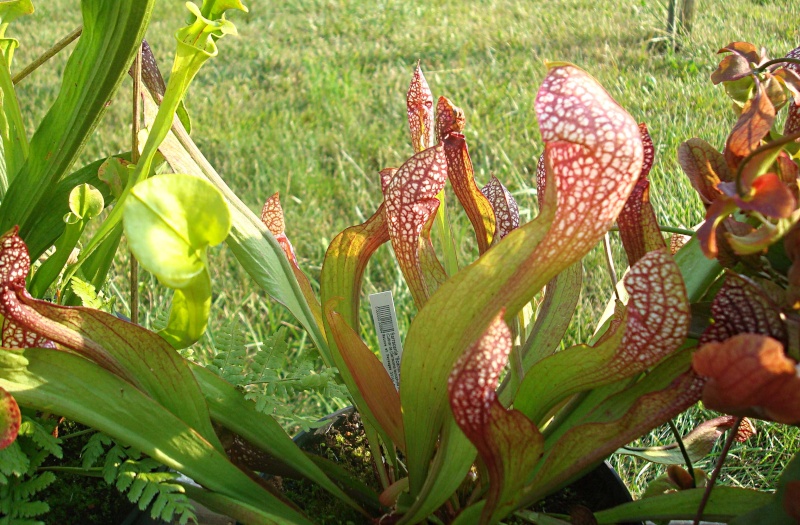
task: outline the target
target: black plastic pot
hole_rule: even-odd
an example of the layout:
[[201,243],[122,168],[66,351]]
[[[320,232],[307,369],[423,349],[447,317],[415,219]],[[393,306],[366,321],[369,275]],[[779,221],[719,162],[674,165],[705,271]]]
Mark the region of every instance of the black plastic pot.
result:
[[[608,461],[605,461],[581,478],[571,484],[565,489],[574,492],[584,503],[586,507],[595,512],[612,508],[622,504],[632,502],[632,497],[627,487]],[[645,525],[641,522],[627,522],[619,525]]]

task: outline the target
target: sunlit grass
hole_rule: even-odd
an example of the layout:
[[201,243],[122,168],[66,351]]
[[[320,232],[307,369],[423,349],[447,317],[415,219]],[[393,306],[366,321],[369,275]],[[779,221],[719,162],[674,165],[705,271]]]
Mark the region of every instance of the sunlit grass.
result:
[[[435,96],[446,95],[465,110],[468,125],[465,132],[480,183],[496,174],[516,196],[526,220],[535,215],[535,162],[542,148],[532,108],[548,60],[570,61],[591,72],[636,119],[647,123],[656,146],[651,196],[662,224],[690,228],[703,219],[702,206],[677,165],[675,152],[680,142],[696,135],[720,147],[734,118],[724,94],[708,81],[717,61],[716,50],[732,40],[751,40],[779,56],[800,43],[797,21],[800,9],[798,2],[736,0],[699,6],[694,33],[679,52],[655,53],[647,43],[660,35],[666,18],[663,4],[649,0],[591,1],[587,0],[432,2],[336,0],[287,0],[250,3],[250,13],[232,15],[241,36],[220,42],[221,54],[206,65],[196,80],[187,102],[194,124],[193,137],[226,180],[254,211],[273,193],[280,190],[289,234],[304,268],[316,283],[325,249],[335,233],[368,217],[380,203],[378,169],[402,164],[412,153],[405,121],[405,93],[414,65],[420,60]],[[292,318],[260,291],[222,246],[211,253],[215,285],[211,332],[231,316],[239,316],[253,343],[262,340],[280,326],[288,325],[294,342],[287,364],[300,353],[314,351]],[[766,426],[758,440],[735,449],[723,481],[747,486],[768,486],[800,439],[797,431]],[[80,18],[76,0],[36,2],[37,14],[13,27],[21,43],[15,63],[24,64],[78,25]],[[607,300],[611,284],[598,248],[585,259],[586,285],[569,340],[586,340]],[[66,58],[61,55],[19,85],[26,123],[31,131],[54,98]],[[129,91],[122,90],[94,135],[81,162],[127,149]],[[406,329],[415,309],[388,248],[382,248],[366,272],[365,293],[393,289],[402,331]],[[160,1],[148,37],[164,71],[169,69],[173,47],[172,34],[184,19],[182,1]],[[150,276],[142,276],[143,323],[152,323],[155,311],[165,309],[170,296]],[[637,492],[655,469],[625,458],[617,464]],[[476,253],[465,218],[452,210],[464,264]],[[118,258],[113,288],[119,291],[123,309],[128,291],[125,256]],[[301,410],[323,413],[336,405],[312,398],[301,404]],[[680,418],[680,428],[687,431],[707,414],[696,410]],[[663,431],[647,438],[653,442],[671,439]],[[198,356],[210,350],[208,338],[200,343]],[[374,342],[364,315],[365,339]],[[615,252],[618,264],[624,259],[618,247]]]

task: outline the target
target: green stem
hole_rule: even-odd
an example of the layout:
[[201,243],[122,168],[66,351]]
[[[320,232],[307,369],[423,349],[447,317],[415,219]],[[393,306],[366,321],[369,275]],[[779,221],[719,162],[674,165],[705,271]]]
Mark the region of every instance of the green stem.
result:
[[767,68],[771,67],[773,65],[786,63],[800,65],[800,59],[793,58],[789,57],[784,57],[771,60],[766,62],[753,71],[754,74],[759,74],[765,72]]
[[[139,142],[138,137],[141,125],[142,109],[141,97],[142,93],[142,45],[140,45],[136,55],[133,67],[132,109],[131,158],[133,164],[138,164],[139,160]],[[133,252],[130,252],[130,318],[134,324],[138,324],[139,314],[139,302],[138,287],[139,271],[138,262]]]
[[441,242],[443,253],[445,270],[448,276],[451,276],[458,272],[458,264],[453,235],[447,215],[445,190],[444,189],[436,196],[440,203],[437,211],[436,220],[436,226]]
[[[512,347],[509,357],[509,365],[513,383],[517,385],[521,384],[524,378],[525,371],[524,367],[522,350],[523,346],[514,344]],[[514,340],[518,337],[522,340],[525,336],[523,327],[519,316],[516,316],[511,324],[512,332]]]
[[706,487],[692,525],[699,525],[702,518],[705,507],[707,504],[714,486],[721,472],[722,467],[729,451],[736,436],[740,425],[742,421],[742,417],[738,417],[731,428],[727,437],[723,448],[710,478]]
[[48,466],[38,468],[40,472],[46,471],[66,473],[80,475],[88,477],[103,478],[102,468],[98,467],[87,469],[79,467]]
[[91,433],[97,432],[97,430],[93,428],[88,428],[83,430],[72,433],[65,436],[60,436],[60,439],[63,441],[84,435]]
[[696,484],[695,475],[692,462],[684,443],[681,435],[674,423],[673,420],[669,420],[668,423],[671,430],[674,436],[679,447],[683,457],[692,480],[692,484],[691,488],[696,488]]
[[618,278],[613,259],[613,255],[611,249],[610,238],[607,231],[603,238],[604,253],[607,267],[612,283],[616,300],[621,301],[617,288]]
[[43,64],[62,50],[81,35],[83,28],[84,27],[80,26],[59,41],[44,53],[24,68],[12,78],[12,83],[15,85]]

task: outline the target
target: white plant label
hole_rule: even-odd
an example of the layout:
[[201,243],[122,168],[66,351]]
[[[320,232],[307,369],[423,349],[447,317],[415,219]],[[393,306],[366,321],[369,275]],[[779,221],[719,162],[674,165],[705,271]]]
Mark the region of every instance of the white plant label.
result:
[[376,329],[383,363],[396,388],[399,388],[400,372],[400,365],[402,353],[402,345],[399,334],[395,309],[391,291],[388,291],[369,295],[369,299],[373,321]]

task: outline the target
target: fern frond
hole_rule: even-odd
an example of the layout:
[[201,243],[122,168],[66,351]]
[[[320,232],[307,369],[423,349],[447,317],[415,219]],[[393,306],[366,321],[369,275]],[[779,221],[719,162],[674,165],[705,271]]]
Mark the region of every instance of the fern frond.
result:
[[115,443],[113,447],[106,453],[103,469],[103,479],[110,485],[114,484],[118,477],[119,470],[125,459],[128,455],[125,448]]
[[215,331],[213,345],[215,354],[211,362],[207,367],[229,382],[235,385],[241,385],[245,380],[245,370],[247,366],[247,357],[244,332],[236,318],[232,317],[220,330]]
[[[11,511],[14,513],[9,515],[11,524],[17,525],[21,523],[25,523],[25,521],[13,519],[16,518],[33,518],[49,512],[50,508],[48,503],[41,501],[28,501],[26,502],[21,502]],[[32,523],[44,523],[39,521],[29,522]]]
[[111,296],[106,296],[102,291],[98,292],[92,284],[77,277],[73,276],[70,282],[71,288],[75,295],[80,299],[83,306],[108,312],[112,311],[115,297]]
[[47,428],[37,421],[24,415],[20,428],[20,434],[30,437],[38,447],[60,459],[62,459],[61,440],[52,435],[52,428]]
[[281,378],[279,372],[284,366],[284,361],[289,349],[286,339],[286,328],[281,328],[274,334],[266,339],[258,352],[254,355],[247,379],[247,383],[253,384],[273,382]]
[[53,472],[45,471],[38,475],[32,477],[18,484],[16,490],[17,496],[21,498],[28,499],[32,496],[48,487],[51,484],[56,481],[56,476]]
[[146,458],[140,461],[128,459],[119,466],[116,484],[117,489],[123,492],[127,491],[127,496],[130,501],[138,504],[139,509],[144,510],[152,503],[151,516],[169,522],[173,520],[174,515],[180,515],[181,523],[186,523],[190,519],[196,519],[193,506],[189,498],[185,495],[183,487],[173,481],[178,478],[178,474],[168,471],[152,471],[162,465],[150,458]]
[[9,446],[0,451],[0,483],[8,483],[7,476],[21,477],[30,469],[30,461],[28,456],[21,450],[19,439]]
[[112,445],[112,439],[101,432],[97,432],[92,435],[84,446],[81,453],[82,459],[82,468],[87,469],[94,467],[95,465],[105,452],[105,447]]

